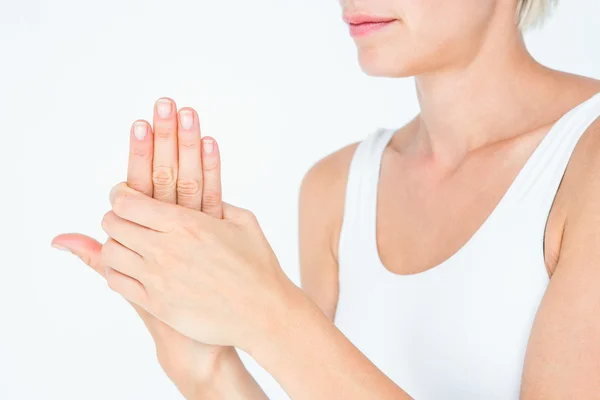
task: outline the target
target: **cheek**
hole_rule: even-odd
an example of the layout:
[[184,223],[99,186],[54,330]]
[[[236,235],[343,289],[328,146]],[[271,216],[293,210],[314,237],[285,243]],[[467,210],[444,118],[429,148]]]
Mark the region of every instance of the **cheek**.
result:
[[412,62],[425,70],[433,68],[438,68],[448,63],[471,58],[478,51],[486,31],[489,26],[493,11],[488,0],[425,0],[414,13],[413,18],[409,17],[407,23],[410,41],[407,47],[408,52],[403,52],[405,57],[412,58]]
[[491,16],[496,6],[497,0],[411,0],[402,5],[402,11],[406,19],[409,26],[416,29],[432,23],[439,23],[445,21],[453,22],[454,21],[462,22],[467,21],[479,21],[487,19]]
[[445,44],[450,46],[454,42],[467,40],[482,34],[488,25],[493,13],[494,5],[494,0],[424,0],[411,9],[411,13],[407,15],[407,26],[416,43],[424,46]]

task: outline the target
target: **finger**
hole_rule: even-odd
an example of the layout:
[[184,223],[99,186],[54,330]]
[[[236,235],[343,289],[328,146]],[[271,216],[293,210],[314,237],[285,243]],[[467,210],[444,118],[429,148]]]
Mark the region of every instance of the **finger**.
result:
[[[102,261],[101,253],[103,245],[93,238],[78,233],[60,234],[52,240],[52,246],[60,250],[66,250],[80,258],[83,262],[104,278],[106,278],[106,266]],[[134,303],[130,302],[132,306],[139,315],[148,329],[153,329],[150,318],[154,318],[149,313],[139,306]]]
[[152,197],[153,193],[152,170],[153,172],[153,143],[152,130],[149,123],[142,120],[137,120],[132,126],[130,134],[130,146],[127,175],[127,184],[132,188],[148,196]]
[[223,218],[222,192],[221,181],[220,153],[216,141],[211,137],[204,137],[202,140],[202,161],[203,179],[202,212],[219,219]]
[[111,237],[107,241],[103,246],[100,255],[102,262],[102,264],[130,277],[134,278],[142,283],[145,281],[144,277],[146,270],[144,267],[144,260],[140,255],[119,243]]
[[175,204],[177,200],[176,193],[176,183],[178,171],[177,152],[177,124],[176,105],[174,101],[168,98],[161,98],[156,102],[155,107],[153,124],[154,132],[154,149],[152,179],[154,188],[153,197],[164,202]]
[[[164,234],[152,230],[127,220],[120,217],[112,211],[108,211],[104,216],[101,223],[101,226],[108,236],[120,243],[122,245],[143,257],[152,257],[155,248],[159,246],[159,242]],[[134,275],[137,280],[140,276]]]
[[202,169],[200,143],[200,131],[199,122],[196,112],[192,109],[188,108],[184,108],[179,111],[178,143],[179,153],[179,159],[177,183],[177,204],[192,209],[201,210],[202,198]]
[[123,274],[112,268],[108,267],[106,270],[106,277],[108,285],[112,290],[120,294],[129,301],[145,310],[147,308],[148,300],[147,292],[142,284],[134,278]]
[[123,219],[158,232],[166,233],[171,232],[177,227],[178,223],[182,217],[181,214],[185,209],[173,204],[169,204],[147,196],[131,188],[125,183],[120,183],[112,188],[109,196],[112,207],[112,211],[118,216]]
[[101,262],[100,253],[102,248],[102,244],[96,240],[88,236],[77,233],[60,234],[54,238],[51,243],[52,246],[60,250],[64,250],[69,252],[80,258],[83,262],[104,277],[105,269]]

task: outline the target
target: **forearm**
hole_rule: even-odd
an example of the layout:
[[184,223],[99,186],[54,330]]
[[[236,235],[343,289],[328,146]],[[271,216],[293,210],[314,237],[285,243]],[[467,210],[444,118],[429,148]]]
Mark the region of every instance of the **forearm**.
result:
[[256,361],[271,374],[294,400],[340,399],[395,399],[412,399],[409,395],[400,388],[382,372],[339,331],[326,316],[299,288],[294,291],[282,315],[282,322],[273,328],[272,337],[254,346],[249,351]]
[[197,381],[194,387],[193,393],[183,393],[187,400],[192,400],[211,399],[218,400],[222,399],[233,400],[268,400],[268,398],[259,385],[245,367],[235,349],[231,348],[224,352],[209,373],[205,374],[203,378]]

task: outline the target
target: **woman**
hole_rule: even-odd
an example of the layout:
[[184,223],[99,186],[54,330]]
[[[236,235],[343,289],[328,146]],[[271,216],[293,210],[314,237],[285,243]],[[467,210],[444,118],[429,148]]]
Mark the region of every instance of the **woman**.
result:
[[283,273],[253,214],[220,201],[219,154],[211,137],[201,157],[198,115],[190,108],[177,111],[174,101],[162,98],[156,104],[153,127],[142,120],[133,125],[128,183],[117,185],[111,193],[112,208],[101,222],[110,239],[103,245],[83,235],[60,235],[52,244],[72,251],[106,277],[110,287],[129,300],[144,320],[156,342],[159,362],[187,398],[262,398],[266,397],[244,368],[231,345],[245,350],[273,375],[292,398],[297,399],[455,399],[537,399],[598,398],[600,392],[600,249],[596,244],[600,206],[600,81],[542,67],[526,50],[521,31],[547,15],[552,0],[340,1],[357,48],[361,67],[370,76],[415,77],[421,112],[402,129],[381,129],[321,160],[305,175],[300,194],[301,291]]

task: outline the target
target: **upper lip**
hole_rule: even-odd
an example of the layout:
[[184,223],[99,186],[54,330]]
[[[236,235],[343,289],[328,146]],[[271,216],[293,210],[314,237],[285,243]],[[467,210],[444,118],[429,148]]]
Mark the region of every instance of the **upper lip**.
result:
[[350,24],[374,23],[379,22],[387,22],[395,20],[395,18],[393,18],[382,16],[372,15],[361,13],[354,13],[352,14],[348,13],[344,13],[342,18],[345,23]]

